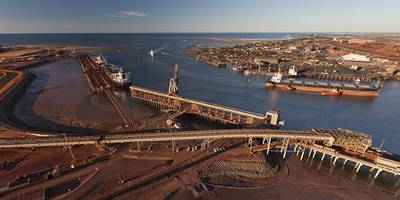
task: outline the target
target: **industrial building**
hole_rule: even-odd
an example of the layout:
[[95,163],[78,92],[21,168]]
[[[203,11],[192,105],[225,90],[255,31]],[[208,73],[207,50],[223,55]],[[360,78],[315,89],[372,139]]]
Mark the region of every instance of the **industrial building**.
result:
[[348,61],[363,62],[370,62],[371,60],[371,59],[364,55],[354,54],[349,54],[342,56],[342,59]]

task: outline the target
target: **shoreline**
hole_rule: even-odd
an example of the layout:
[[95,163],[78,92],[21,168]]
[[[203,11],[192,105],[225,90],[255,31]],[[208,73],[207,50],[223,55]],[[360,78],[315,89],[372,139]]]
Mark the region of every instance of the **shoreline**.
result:
[[[332,186],[334,181],[329,181],[328,179],[333,177],[335,180],[339,180],[344,177],[337,178],[337,175],[330,175],[323,177],[317,177],[309,175],[309,177],[303,176],[304,170],[303,172],[299,171],[295,172],[291,171],[292,179],[290,180],[295,180],[300,181],[295,183],[290,183],[290,181],[283,183],[285,184],[280,184],[276,187],[272,188],[271,191],[263,191],[264,193],[275,194],[281,194],[280,188],[284,188],[282,186],[294,187],[296,191],[302,191],[302,188],[306,187],[307,185],[311,184],[313,188],[307,188],[307,190],[315,191],[317,196],[323,194],[328,195],[324,193],[328,193],[331,192],[332,188],[340,189],[340,185],[338,186]],[[349,193],[356,193],[359,191],[348,191],[355,187],[359,187],[364,182],[357,182],[357,186],[350,185],[350,187],[345,189]],[[231,198],[234,193],[228,194],[230,190],[228,190],[223,193]],[[293,194],[283,193],[289,197],[300,197]],[[367,194],[369,192],[376,191],[375,189],[371,189],[367,191],[366,190]],[[301,178],[310,178],[310,180],[298,180]],[[340,181],[335,185],[339,184],[343,184],[343,180],[341,183]],[[347,184],[351,184],[351,182],[346,181]],[[249,196],[256,195],[256,194],[249,194]],[[322,172],[317,172],[320,174]],[[324,183],[328,182],[329,184]],[[298,179],[296,179],[296,175]],[[379,193],[377,194],[383,194]],[[387,198],[387,196],[384,197]],[[365,187],[364,190],[365,192]]]
[[209,60],[204,59],[201,57],[195,57],[194,54],[195,53],[194,48],[198,47],[201,44],[193,44],[186,46],[183,52],[183,54],[191,57],[192,58],[197,59],[210,65],[214,67],[218,67],[218,64],[213,63],[208,61]]
[[[33,73],[27,72],[23,72],[23,76],[21,80],[17,83],[9,90],[7,94],[4,95],[0,101],[0,112],[1,110],[0,126],[3,127],[2,133],[6,132],[6,134],[2,134],[1,137],[18,136],[24,137],[28,136],[38,136],[38,137],[55,135],[63,133],[75,134],[79,135],[82,132],[97,133],[105,132],[101,130],[92,130],[82,127],[70,127],[78,130],[72,131],[67,131],[71,128],[65,129],[53,130],[48,128],[32,126],[24,122],[18,118],[15,112],[19,103],[26,93],[29,87],[30,87],[37,77],[37,75]],[[36,67],[42,66],[48,63],[43,63],[45,64],[33,65]],[[29,66],[25,68],[28,68],[33,66]]]
[[[65,133],[65,130],[59,130],[58,132],[53,130],[49,130],[45,128],[34,127],[27,124],[20,120],[15,114],[15,109],[18,103],[21,99],[29,87],[36,77],[35,74],[28,73],[24,73],[23,77],[0,101],[0,108],[1,114],[0,121],[0,125],[3,129],[0,137],[5,138],[19,136],[23,137],[30,136],[35,136],[40,137],[57,135],[57,133]],[[79,131],[88,131],[83,129]],[[78,130],[75,134],[79,134]],[[6,132],[6,134],[2,133]]]
[[[24,79],[12,89],[8,95],[0,103],[0,108],[4,109],[3,116],[1,120],[4,128],[8,135],[17,136],[10,132],[30,133],[22,135],[41,136],[52,136],[66,133],[70,135],[80,135],[84,134],[95,135],[101,135],[111,133],[122,133],[126,131],[119,129],[121,121],[119,117],[107,99],[104,99],[103,95],[91,95],[87,87],[86,80],[83,79],[81,69],[79,65],[73,66],[75,62],[73,58],[68,60],[47,63],[34,68],[25,68],[28,70],[24,74]],[[158,112],[146,105],[140,105],[140,103],[135,103],[130,113],[138,123],[142,122],[143,118],[156,119],[162,119],[163,115],[159,116],[155,116]],[[57,74],[64,73],[64,71],[68,72],[68,78],[60,82]],[[144,132],[154,129],[158,124],[148,124],[145,129],[139,132]],[[46,106],[48,101],[54,101],[58,102],[54,105]],[[75,80],[73,85],[69,84],[69,80]],[[125,91],[117,91],[122,95],[126,94]],[[47,74],[49,69],[53,74]],[[78,82],[76,78],[80,79]]]
[[222,42],[233,43],[250,43],[266,41],[283,40],[290,40],[295,39],[300,36],[289,36],[291,37],[281,38],[244,38],[226,37],[193,37],[194,39],[199,40],[220,41]]

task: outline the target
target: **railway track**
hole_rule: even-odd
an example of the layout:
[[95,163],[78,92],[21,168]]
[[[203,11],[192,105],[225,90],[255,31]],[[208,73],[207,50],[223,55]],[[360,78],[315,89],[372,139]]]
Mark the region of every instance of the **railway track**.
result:
[[134,124],[133,121],[129,115],[126,111],[118,101],[115,96],[111,91],[110,89],[106,89],[105,92],[106,95],[113,105],[115,109],[121,117],[125,124],[128,125],[132,125]]
[[23,76],[23,72],[10,70],[0,70],[1,75],[0,82],[0,98],[6,94],[15,84],[21,80]]

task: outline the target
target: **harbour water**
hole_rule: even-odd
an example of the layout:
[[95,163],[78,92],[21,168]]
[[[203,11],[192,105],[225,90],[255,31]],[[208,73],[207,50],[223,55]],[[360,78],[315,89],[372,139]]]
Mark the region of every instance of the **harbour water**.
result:
[[[335,97],[296,93],[281,93],[276,90],[268,90],[264,87],[265,77],[259,76],[246,76],[230,69],[212,67],[205,63],[184,55],[184,50],[186,46],[197,43],[216,44],[221,44],[221,41],[205,41],[198,37],[225,37],[271,39],[288,39],[296,34],[280,33],[258,34],[13,34],[0,34],[0,44],[5,45],[38,44],[56,44],[81,45],[120,48],[102,52],[110,62],[118,65],[131,72],[133,84],[162,91],[167,91],[167,84],[172,72],[174,64],[180,64],[180,91],[182,96],[198,99],[255,112],[262,113],[271,108],[277,108],[281,110],[283,119],[287,121],[284,129],[335,128],[339,127],[353,129],[370,133],[373,137],[375,146],[379,145],[384,138],[385,140],[384,149],[396,153],[400,153],[400,137],[398,125],[398,117],[400,113],[400,105],[398,101],[400,97],[400,82],[390,81],[385,83],[380,96],[375,98]],[[135,105],[125,97],[124,103],[130,108]],[[151,50],[161,49],[152,57],[147,53]]]

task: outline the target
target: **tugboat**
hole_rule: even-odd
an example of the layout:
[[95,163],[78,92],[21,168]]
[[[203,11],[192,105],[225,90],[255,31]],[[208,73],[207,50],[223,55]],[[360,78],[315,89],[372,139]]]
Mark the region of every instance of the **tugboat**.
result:
[[338,96],[342,95],[343,92],[338,90],[335,86],[331,91],[323,91],[322,90],[321,95],[332,96]]
[[284,92],[291,92],[295,91],[295,88],[290,86],[289,84],[289,86],[285,86],[280,89]]

